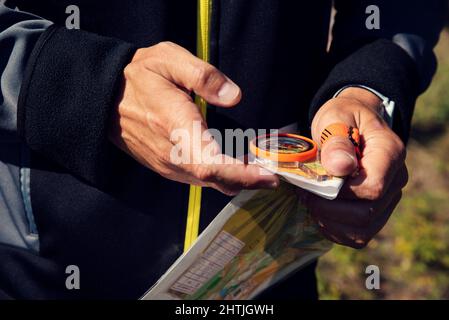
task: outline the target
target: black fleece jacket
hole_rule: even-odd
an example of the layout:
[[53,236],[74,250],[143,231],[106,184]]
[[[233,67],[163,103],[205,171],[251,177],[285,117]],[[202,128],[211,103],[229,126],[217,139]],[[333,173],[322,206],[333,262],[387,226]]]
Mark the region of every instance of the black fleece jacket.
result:
[[[123,71],[136,49],[169,40],[195,52],[196,22],[196,1],[154,0],[150,1],[90,0],[15,0],[21,10],[32,12],[56,23],[41,36],[28,63],[19,101],[18,131],[31,150],[31,195],[33,210],[40,238],[40,253],[36,254],[0,244],[0,296],[24,298],[139,298],[182,252],[188,197],[188,186],[164,179],[116,149],[107,139],[110,111],[116,106]],[[242,87],[244,98],[235,109],[219,109],[209,105],[208,124],[214,128],[278,128],[296,121],[306,131],[315,111],[339,89],[347,85],[358,84],[370,86],[396,102],[394,130],[407,141],[414,103],[435,64],[432,49],[437,40],[444,10],[444,1],[335,1],[338,11],[330,54],[326,52],[332,1],[215,0],[213,4],[211,47],[211,62]],[[272,296],[312,298],[317,297],[312,265],[272,292]],[[213,190],[205,189],[202,202],[201,228],[207,225],[229,199]],[[410,55],[391,40],[396,34],[411,34],[422,40],[417,56]],[[79,266],[81,273],[81,290],[66,291],[64,268],[72,264]],[[81,9],[81,30],[65,30],[66,6],[75,4]],[[365,25],[366,7],[373,4],[378,5],[381,13],[381,30],[368,30]]]

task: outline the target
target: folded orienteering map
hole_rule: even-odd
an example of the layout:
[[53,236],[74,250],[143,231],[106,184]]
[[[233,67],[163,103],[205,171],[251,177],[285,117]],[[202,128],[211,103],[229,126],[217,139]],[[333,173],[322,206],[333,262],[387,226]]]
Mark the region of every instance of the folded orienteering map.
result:
[[242,192],[229,203],[203,232],[191,248],[183,254],[147,293],[142,299],[215,299],[220,300],[251,299],[268,287],[303,267],[330,249],[331,243],[323,238],[319,232],[317,226],[297,199],[293,186],[284,183],[275,191],[263,190]]
[[203,232],[189,250],[179,257],[175,262],[141,299],[171,299],[188,300],[203,299],[226,300],[251,299],[275,283],[297,271],[330,249],[333,244],[322,237],[315,222],[311,218],[306,209],[298,200],[294,189],[299,187],[328,199],[335,199],[343,183],[343,179],[328,175],[317,159],[293,169],[280,169],[259,164],[281,176],[284,181],[277,190],[242,191],[228,203]]

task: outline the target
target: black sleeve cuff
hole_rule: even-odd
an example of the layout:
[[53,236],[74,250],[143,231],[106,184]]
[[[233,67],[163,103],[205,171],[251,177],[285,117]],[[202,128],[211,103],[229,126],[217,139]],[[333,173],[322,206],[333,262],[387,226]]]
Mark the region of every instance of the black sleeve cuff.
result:
[[52,26],[41,35],[28,62],[19,98],[18,109],[18,132],[31,149],[41,154],[50,160],[65,168],[71,173],[95,185],[103,185],[106,181],[106,173],[116,150],[108,140],[107,133],[110,113],[118,98],[124,68],[129,63],[136,49],[132,45],[116,39],[108,38],[78,30],[68,30],[64,27]]
[[405,143],[408,139],[411,120],[416,99],[419,93],[419,78],[416,66],[414,62],[408,54],[401,48],[389,40],[383,39],[379,39],[363,47],[350,55],[334,66],[324,83],[318,91],[312,101],[310,112],[310,122],[318,109],[340,89],[348,85],[358,84],[367,86],[381,93],[395,102],[395,108],[393,129],[401,138]]

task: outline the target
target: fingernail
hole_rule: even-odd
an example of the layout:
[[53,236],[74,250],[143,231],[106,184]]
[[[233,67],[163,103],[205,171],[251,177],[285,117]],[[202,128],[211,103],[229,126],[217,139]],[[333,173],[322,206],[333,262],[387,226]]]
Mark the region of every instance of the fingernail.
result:
[[345,151],[341,150],[337,150],[339,151],[335,151],[333,155],[333,159],[339,159],[347,161],[351,161],[354,162],[355,160],[354,156]]
[[240,91],[238,86],[231,82],[227,81],[222,86],[218,92],[218,98],[224,102],[232,101],[238,96]]
[[354,156],[345,151],[341,150],[336,150],[332,155],[331,161],[337,164],[340,170],[344,170],[348,168],[352,169],[355,164],[356,164],[356,160]]

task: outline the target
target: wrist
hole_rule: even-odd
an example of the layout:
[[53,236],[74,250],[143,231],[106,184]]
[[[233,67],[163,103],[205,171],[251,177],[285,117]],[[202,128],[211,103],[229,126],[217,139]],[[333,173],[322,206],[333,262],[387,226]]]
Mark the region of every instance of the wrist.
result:
[[358,87],[348,87],[343,90],[338,94],[337,98],[343,98],[355,100],[360,103],[369,108],[375,111],[376,113],[381,114],[383,106],[382,105],[382,100],[376,95],[370,91],[366,89]]

